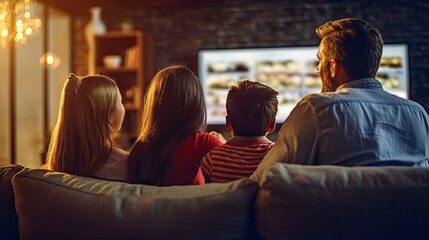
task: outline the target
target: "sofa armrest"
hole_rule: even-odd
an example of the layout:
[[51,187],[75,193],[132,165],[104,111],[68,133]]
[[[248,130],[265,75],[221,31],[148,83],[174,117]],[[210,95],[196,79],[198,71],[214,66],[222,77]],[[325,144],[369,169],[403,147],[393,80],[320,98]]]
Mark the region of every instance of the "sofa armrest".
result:
[[0,167],[0,178],[1,182],[0,187],[0,231],[2,239],[19,239],[18,224],[18,217],[15,208],[14,195],[13,188],[11,183],[12,179],[16,174],[24,169],[24,167],[19,165],[10,165],[8,166]]

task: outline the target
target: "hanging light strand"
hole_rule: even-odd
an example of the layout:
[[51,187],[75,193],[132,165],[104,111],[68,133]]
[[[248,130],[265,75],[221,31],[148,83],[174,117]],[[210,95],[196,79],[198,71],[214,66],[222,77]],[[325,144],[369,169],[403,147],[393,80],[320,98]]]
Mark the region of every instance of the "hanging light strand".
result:
[[7,42],[13,40],[16,42],[23,44],[27,41],[27,38],[37,33],[42,24],[41,20],[37,17],[37,13],[36,9],[37,5],[35,0],[4,0],[0,2],[0,44],[3,49]]

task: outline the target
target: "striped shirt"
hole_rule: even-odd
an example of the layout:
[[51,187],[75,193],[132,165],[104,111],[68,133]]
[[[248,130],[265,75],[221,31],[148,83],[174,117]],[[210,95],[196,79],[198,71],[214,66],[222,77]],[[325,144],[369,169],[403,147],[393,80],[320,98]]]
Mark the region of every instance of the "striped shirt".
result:
[[235,136],[222,146],[215,148],[205,155],[201,163],[203,175],[212,182],[228,182],[243,178],[248,178],[253,173],[268,151],[274,143],[272,142],[264,136],[254,137],[243,137]]

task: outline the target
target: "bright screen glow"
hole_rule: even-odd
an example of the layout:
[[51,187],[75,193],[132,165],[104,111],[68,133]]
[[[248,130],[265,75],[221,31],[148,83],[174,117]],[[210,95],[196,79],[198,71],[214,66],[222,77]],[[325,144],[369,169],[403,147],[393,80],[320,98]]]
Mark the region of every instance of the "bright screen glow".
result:
[[[277,123],[283,123],[296,104],[307,94],[321,92],[321,80],[316,71],[318,61],[316,57],[318,46],[309,46],[307,47],[250,48],[242,49],[207,49],[198,51],[198,64],[199,78],[203,86],[207,108],[207,122],[211,125],[221,125],[225,124],[226,109],[225,104],[229,87],[242,78],[260,82],[269,86],[279,92],[279,109],[276,119]],[[376,77],[382,84],[386,91],[404,98],[408,98],[409,79],[408,58],[408,49],[406,44],[385,44],[379,70]]]

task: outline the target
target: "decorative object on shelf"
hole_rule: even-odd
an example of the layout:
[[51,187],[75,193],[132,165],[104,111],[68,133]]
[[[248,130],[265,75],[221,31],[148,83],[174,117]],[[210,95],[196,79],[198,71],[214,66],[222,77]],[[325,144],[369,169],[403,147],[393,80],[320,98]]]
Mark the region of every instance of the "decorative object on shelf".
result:
[[37,33],[42,24],[41,20],[37,16],[37,4],[35,0],[4,0],[0,2],[0,44],[1,48],[5,47],[7,42],[13,40],[22,44],[24,44],[27,40],[27,38]]
[[95,57],[94,50],[95,52],[94,37],[96,35],[101,35],[105,33],[106,31],[106,26],[102,20],[101,18],[101,14],[102,8],[100,7],[92,7],[91,9],[90,7],[91,18],[88,24],[86,25],[85,30],[85,34],[86,40],[88,44],[88,74],[95,74]]
[[103,57],[103,62],[105,67],[114,69],[115,68],[119,68],[121,66],[122,58],[120,55],[107,55]]
[[121,23],[121,29],[124,31],[130,31],[134,30],[134,23],[132,19],[128,17],[127,17],[123,19]]
[[89,34],[89,36],[96,35],[100,35],[105,33],[106,31],[106,26],[102,20],[101,18],[101,14],[102,8],[100,7],[93,7],[91,8],[90,9],[91,17],[90,22],[86,25],[85,32],[87,34]]

